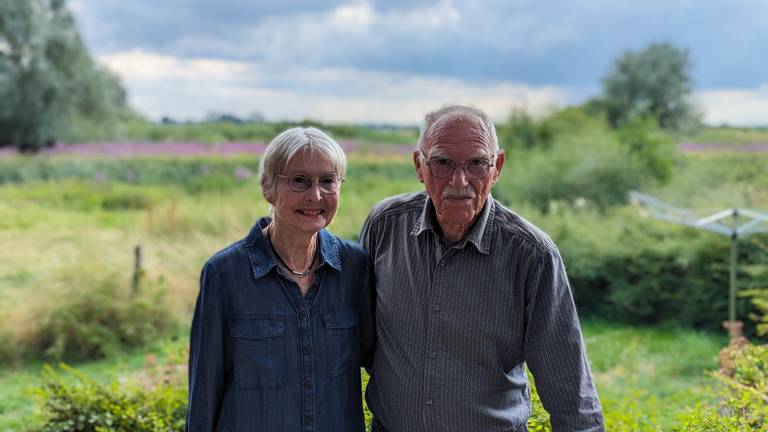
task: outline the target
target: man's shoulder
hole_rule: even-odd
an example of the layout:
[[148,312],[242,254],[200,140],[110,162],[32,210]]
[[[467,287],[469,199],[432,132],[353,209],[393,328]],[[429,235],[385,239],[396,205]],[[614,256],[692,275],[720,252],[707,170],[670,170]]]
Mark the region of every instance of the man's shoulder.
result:
[[426,192],[414,192],[396,195],[385,199],[376,204],[370,212],[369,219],[374,220],[388,216],[394,215],[411,213],[417,215],[421,213],[427,197]]
[[544,254],[558,253],[556,245],[550,237],[542,230],[532,223],[500,203],[494,200],[495,206],[494,219],[500,233],[504,236],[509,236],[523,242],[526,245]]

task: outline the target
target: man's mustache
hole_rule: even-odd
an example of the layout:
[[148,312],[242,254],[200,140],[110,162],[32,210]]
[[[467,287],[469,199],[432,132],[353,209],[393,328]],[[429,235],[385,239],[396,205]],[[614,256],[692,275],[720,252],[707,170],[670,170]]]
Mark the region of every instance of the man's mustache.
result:
[[458,199],[475,198],[476,195],[474,189],[469,185],[461,189],[456,189],[448,185],[446,185],[442,193],[442,199]]

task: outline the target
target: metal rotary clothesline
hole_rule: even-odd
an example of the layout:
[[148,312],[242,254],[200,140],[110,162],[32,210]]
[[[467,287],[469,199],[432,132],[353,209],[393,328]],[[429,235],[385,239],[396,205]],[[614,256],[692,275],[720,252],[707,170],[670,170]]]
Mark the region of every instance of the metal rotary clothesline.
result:
[[729,282],[729,321],[734,322],[736,318],[736,270],[738,258],[738,239],[762,232],[768,232],[768,213],[762,213],[754,210],[739,208],[729,208],[704,217],[700,217],[690,210],[678,208],[663,202],[653,197],[633,190],[630,194],[630,201],[635,204],[647,209],[654,218],[692,227],[709,231],[731,237],[730,277]]

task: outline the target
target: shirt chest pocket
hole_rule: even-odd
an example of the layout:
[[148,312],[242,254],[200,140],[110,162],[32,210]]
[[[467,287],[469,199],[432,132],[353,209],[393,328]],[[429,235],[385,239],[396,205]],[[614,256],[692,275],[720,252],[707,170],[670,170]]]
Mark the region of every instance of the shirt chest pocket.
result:
[[359,373],[360,358],[359,349],[358,309],[354,306],[344,306],[323,315],[322,320],[325,331],[326,347],[326,364],[329,377],[334,377],[342,375],[350,371],[355,371]]
[[286,339],[285,334],[286,324],[284,320],[276,319],[236,319],[232,322],[231,331],[234,348],[234,379],[237,386],[243,388],[283,387],[286,380]]

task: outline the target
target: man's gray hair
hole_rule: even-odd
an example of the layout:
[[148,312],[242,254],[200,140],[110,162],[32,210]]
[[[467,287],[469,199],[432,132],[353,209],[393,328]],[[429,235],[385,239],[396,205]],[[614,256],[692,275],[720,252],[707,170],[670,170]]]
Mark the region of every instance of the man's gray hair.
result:
[[347,160],[344,151],[338,143],[321,130],[311,127],[306,128],[296,127],[282,132],[270,142],[259,164],[259,178],[263,194],[267,197],[274,193],[278,174],[283,174],[291,158],[301,151],[307,150],[329,160],[336,174],[342,179],[346,174]]
[[482,128],[482,132],[487,142],[492,153],[498,153],[499,149],[498,140],[495,127],[489,116],[483,111],[477,108],[471,106],[457,105],[449,105],[443,107],[436,111],[428,113],[425,117],[420,132],[418,143],[418,148],[422,153],[426,153],[426,140],[430,135],[435,124],[446,117],[450,117],[455,119],[474,118],[480,122]]

